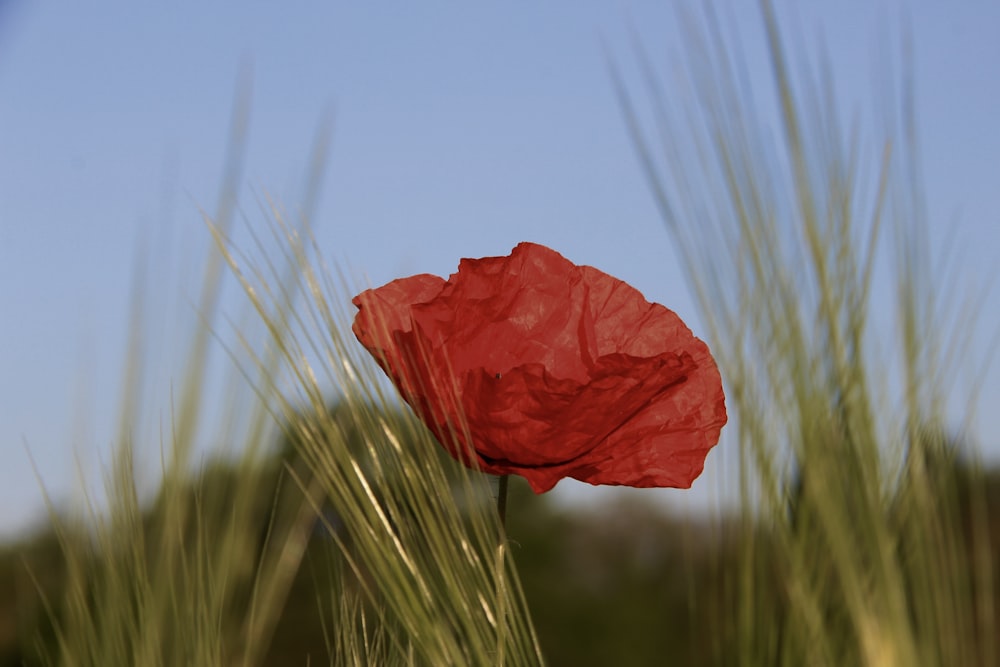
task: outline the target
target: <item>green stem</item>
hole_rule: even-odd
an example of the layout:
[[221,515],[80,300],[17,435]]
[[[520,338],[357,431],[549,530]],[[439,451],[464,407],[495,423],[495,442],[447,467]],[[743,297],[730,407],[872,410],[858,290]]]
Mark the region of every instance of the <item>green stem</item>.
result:
[[509,475],[501,475],[499,478],[497,493],[497,511],[500,523],[502,528],[505,528],[506,512],[508,491]]
[[496,572],[497,612],[498,623],[497,630],[497,665],[502,667],[506,664],[505,653],[509,630],[507,623],[507,606],[506,571],[505,560],[507,539],[505,534],[506,528],[505,524],[508,492],[509,475],[499,475],[497,481],[496,494],[497,512],[501,528],[496,551],[495,574]]

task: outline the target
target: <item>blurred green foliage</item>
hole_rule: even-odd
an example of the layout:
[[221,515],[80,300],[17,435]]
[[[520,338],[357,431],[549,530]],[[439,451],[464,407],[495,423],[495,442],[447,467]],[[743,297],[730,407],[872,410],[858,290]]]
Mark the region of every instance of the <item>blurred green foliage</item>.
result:
[[[762,576],[771,584],[758,583],[755,594],[770,590],[770,599],[756,599],[757,608],[770,609],[772,616],[759,619],[761,635],[780,642],[785,590],[779,547],[769,541],[765,523],[747,525],[744,517],[676,517],[646,502],[622,501],[585,511],[558,506],[544,496],[535,496],[520,478],[512,480],[507,526],[512,552],[545,656],[550,665],[732,665],[739,642],[731,619],[740,602],[741,562],[771,563]],[[41,665],[43,655],[57,653],[47,603],[55,620],[60,618],[67,564],[57,537],[47,529],[5,546],[0,554],[0,665]],[[334,664],[331,624],[357,622],[332,608],[339,591],[355,579],[342,568],[342,556],[327,531],[318,522],[281,610],[264,665]],[[268,527],[282,507],[282,498],[301,493],[284,472],[286,465],[296,465],[294,450],[288,442],[253,470],[219,460],[204,467],[188,486],[201,521],[210,533],[229,517],[229,501],[238,485],[251,485],[259,490],[259,501],[247,515],[260,539],[246,547],[244,567],[253,569],[265,544]],[[963,533],[971,555],[973,485],[987,502],[991,545],[1000,540],[1000,471],[979,476],[953,457],[934,467],[942,482],[957,486]],[[236,593],[229,618],[220,619],[220,626],[237,625],[245,599]],[[143,521],[151,527],[162,514],[158,499],[144,512]],[[335,509],[323,510],[331,526],[337,526]],[[993,568],[1000,566],[1000,549],[991,549]],[[836,609],[830,608],[828,622],[836,622]],[[249,583],[242,584],[243,597],[250,595]],[[1000,588],[992,598],[1000,604]]]

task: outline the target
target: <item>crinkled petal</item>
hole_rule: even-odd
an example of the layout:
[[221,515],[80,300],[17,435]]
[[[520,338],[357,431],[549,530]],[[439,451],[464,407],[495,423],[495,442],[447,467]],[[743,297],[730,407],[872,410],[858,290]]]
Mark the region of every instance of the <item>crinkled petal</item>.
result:
[[658,304],[649,303],[633,287],[592,267],[576,266],[549,248],[522,242],[507,256],[463,261],[447,282],[427,274],[399,280],[354,297],[359,310],[353,329],[424,422],[457,459],[495,474],[521,474],[538,493],[549,489],[565,476],[596,484],[688,487],[702,470],[707,452],[716,444],[726,417],[721,378],[706,345],[694,336],[675,313]]

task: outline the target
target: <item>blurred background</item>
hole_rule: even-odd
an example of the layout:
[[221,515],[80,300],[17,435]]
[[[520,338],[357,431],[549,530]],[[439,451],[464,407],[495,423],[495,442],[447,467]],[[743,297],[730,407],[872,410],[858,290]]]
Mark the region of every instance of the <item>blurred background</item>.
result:
[[[4,0],[0,13],[0,539],[14,542],[45,522],[42,485],[58,504],[70,502],[83,480],[98,479],[115,433],[133,306],[147,328],[143,407],[152,423],[169,413],[173,379],[186,351],[182,334],[197,318],[200,270],[212,243],[201,214],[215,215],[227,174],[236,178],[243,216],[252,221],[265,218],[272,203],[293,215],[308,214],[326,263],[343,269],[354,286],[379,285],[405,274],[454,272],[460,258],[505,254],[522,239],[550,245],[575,263],[592,265],[634,285],[650,300],[666,304],[704,338],[685,279],[639,167],[609,75],[609,59],[618,64],[627,82],[637,80],[633,47],[638,41],[666,74],[683,60],[684,5],[652,2],[583,2],[533,7],[471,7],[448,3],[377,8],[335,3],[208,3],[151,7],[113,0],[90,6]],[[848,1],[839,3],[775,3],[790,49],[825,52],[844,114],[869,128],[890,80],[901,71],[913,81],[931,244],[946,262],[932,267],[956,294],[974,294],[979,314],[970,359],[983,360],[1000,325],[1000,296],[989,285],[1000,246],[997,157],[1000,153],[999,6],[986,0],[956,4]],[[514,497],[536,508],[542,530],[523,525],[520,539],[543,561],[542,536],[579,534],[580,554],[608,553],[611,560],[576,561],[586,585],[573,593],[586,597],[612,589],[622,596],[666,584],[659,578],[666,547],[657,537],[736,505],[735,459],[724,436],[692,491],[623,491],[563,481],[547,498]],[[747,101],[768,118],[772,81],[758,9],[752,3],[719,2],[720,22],[743,42]],[[993,373],[978,390],[982,406],[967,434],[993,463],[1000,457],[1000,384]],[[961,368],[953,401],[964,407],[981,367]],[[539,607],[536,621],[544,631],[546,615],[584,608],[576,598]],[[610,618],[641,635],[648,612],[636,606],[634,618]],[[526,590],[542,590],[546,569],[523,568]],[[222,311],[237,321],[242,316],[231,289],[223,292]],[[325,136],[331,138],[325,169],[317,170],[312,155]],[[212,357],[210,378],[230,371],[225,353]],[[227,165],[227,145],[241,146],[236,174]],[[685,603],[685,591],[666,591],[657,601]],[[553,655],[561,655],[555,630],[544,632]],[[635,639],[626,630],[607,630],[626,646]],[[237,245],[251,242],[246,226],[236,224]],[[621,549],[624,534],[646,541],[633,549]],[[628,530],[621,517],[645,522],[646,530]],[[311,178],[319,174],[318,199],[310,199]]]

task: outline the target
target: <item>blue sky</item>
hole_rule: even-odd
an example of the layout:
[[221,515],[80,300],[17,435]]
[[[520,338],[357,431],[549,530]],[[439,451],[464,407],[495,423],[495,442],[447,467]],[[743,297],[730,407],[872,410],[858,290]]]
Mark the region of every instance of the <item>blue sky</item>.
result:
[[[670,3],[649,2],[353,4],[336,2],[244,3],[26,2],[0,2],[0,535],[40,517],[42,496],[24,446],[29,448],[47,487],[60,499],[74,487],[74,450],[90,474],[98,469],[114,430],[137,248],[148,276],[141,303],[150,320],[154,364],[170,367],[197,292],[199,269],[210,242],[198,209],[213,210],[218,197],[233,101],[241,69],[252,76],[251,116],[241,194],[253,219],[255,193],[266,191],[293,209],[301,199],[316,128],[328,114],[334,121],[332,152],[315,223],[325,259],[365,274],[374,285],[417,271],[448,275],[461,257],[505,254],[520,240],[535,240],[628,281],[699,328],[692,301],[633,154],[607,72],[602,43],[630,70],[630,24],[668,72],[680,53],[679,24]],[[1000,128],[1000,86],[995,75],[1000,56],[1000,5],[994,2],[886,2],[794,3],[775,3],[794,46],[808,51],[824,40],[846,109],[864,114],[875,109],[879,64],[908,29],[914,41],[913,72],[932,238],[952,242],[961,284],[982,284],[992,274],[1000,244]],[[719,2],[743,34],[752,86],[768,79],[754,2]],[[708,502],[728,482],[723,455],[712,454],[700,492],[668,497],[677,504]],[[984,338],[1000,327],[996,292],[981,306]],[[984,444],[1000,453],[996,416],[983,411]],[[1000,391],[994,378],[983,389],[984,405],[998,404]],[[168,389],[150,394],[152,414],[166,410]]]

